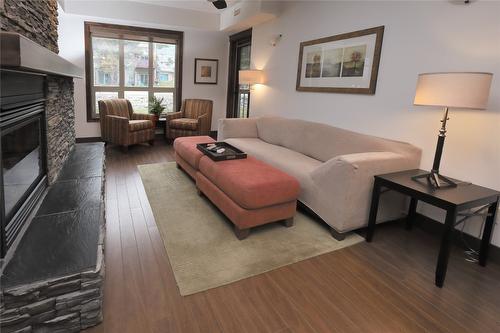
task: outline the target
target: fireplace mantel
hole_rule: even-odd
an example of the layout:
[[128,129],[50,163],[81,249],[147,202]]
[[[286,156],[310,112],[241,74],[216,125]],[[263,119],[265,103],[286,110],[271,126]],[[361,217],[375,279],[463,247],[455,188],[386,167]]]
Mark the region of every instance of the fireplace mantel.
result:
[[83,78],[83,70],[55,53],[45,48],[25,37],[17,33],[7,32],[0,32],[0,42],[2,49],[0,56],[0,64],[2,68],[36,72],[40,73],[79,78]]

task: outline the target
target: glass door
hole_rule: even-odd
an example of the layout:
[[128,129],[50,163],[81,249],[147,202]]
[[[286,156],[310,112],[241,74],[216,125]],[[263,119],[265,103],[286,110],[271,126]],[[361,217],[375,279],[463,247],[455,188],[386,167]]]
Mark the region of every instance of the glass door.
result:
[[[248,118],[249,114],[250,88],[248,84],[241,85],[238,81],[237,102],[237,117],[242,118]],[[238,70],[243,70],[250,69],[250,57],[251,45],[244,45],[237,48]]]
[[45,174],[44,158],[42,154],[42,123],[41,125],[42,117],[40,114],[33,117],[15,124],[6,128],[2,128],[1,143],[2,185],[3,183],[4,214],[8,225],[12,217],[37,184]]
[[239,33],[230,37],[229,75],[228,80],[228,93],[227,112],[226,116],[229,118],[246,118],[249,116],[250,94],[250,89],[249,85],[239,85],[239,70],[250,69],[251,49],[251,29]]

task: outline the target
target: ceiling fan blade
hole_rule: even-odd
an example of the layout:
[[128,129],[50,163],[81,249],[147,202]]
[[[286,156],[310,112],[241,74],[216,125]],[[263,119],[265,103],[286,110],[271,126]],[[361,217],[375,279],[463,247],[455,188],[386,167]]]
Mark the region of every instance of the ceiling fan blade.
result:
[[212,2],[214,6],[218,9],[223,9],[227,7],[227,4],[225,0],[217,0]]

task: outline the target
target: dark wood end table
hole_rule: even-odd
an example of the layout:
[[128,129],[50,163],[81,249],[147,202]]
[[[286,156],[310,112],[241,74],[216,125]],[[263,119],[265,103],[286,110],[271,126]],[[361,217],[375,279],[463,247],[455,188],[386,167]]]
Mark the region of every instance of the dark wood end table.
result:
[[421,201],[440,208],[446,210],[446,216],[436,270],[435,281],[436,286],[442,287],[444,283],[450,251],[452,236],[458,213],[464,210],[488,205],[488,212],[481,241],[479,257],[479,264],[485,267],[487,259],[496,214],[500,198],[500,192],[487,188],[468,183],[459,183],[457,187],[445,187],[438,189],[430,187],[424,178],[420,183],[411,178],[427,172],[419,169],[405,171],[380,175],[375,175],[366,241],[371,242],[373,238],[376,222],[379,200],[382,188],[394,190],[406,195],[410,196],[411,200],[405,227],[410,230],[415,219],[417,203]]

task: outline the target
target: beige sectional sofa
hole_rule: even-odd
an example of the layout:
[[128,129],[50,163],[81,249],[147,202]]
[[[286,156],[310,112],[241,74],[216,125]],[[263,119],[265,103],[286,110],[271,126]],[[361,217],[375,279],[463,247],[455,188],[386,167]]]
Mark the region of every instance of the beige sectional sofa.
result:
[[[255,157],[297,178],[301,186],[300,201],[329,225],[333,236],[338,239],[343,239],[346,232],[363,227],[367,225],[373,180],[373,175],[418,168],[422,150],[409,144],[362,134],[318,123],[286,118],[270,117],[243,119],[223,119],[219,120],[218,140],[227,142]],[[406,198],[396,193],[388,192],[381,196],[377,222],[399,219],[405,214]]]

